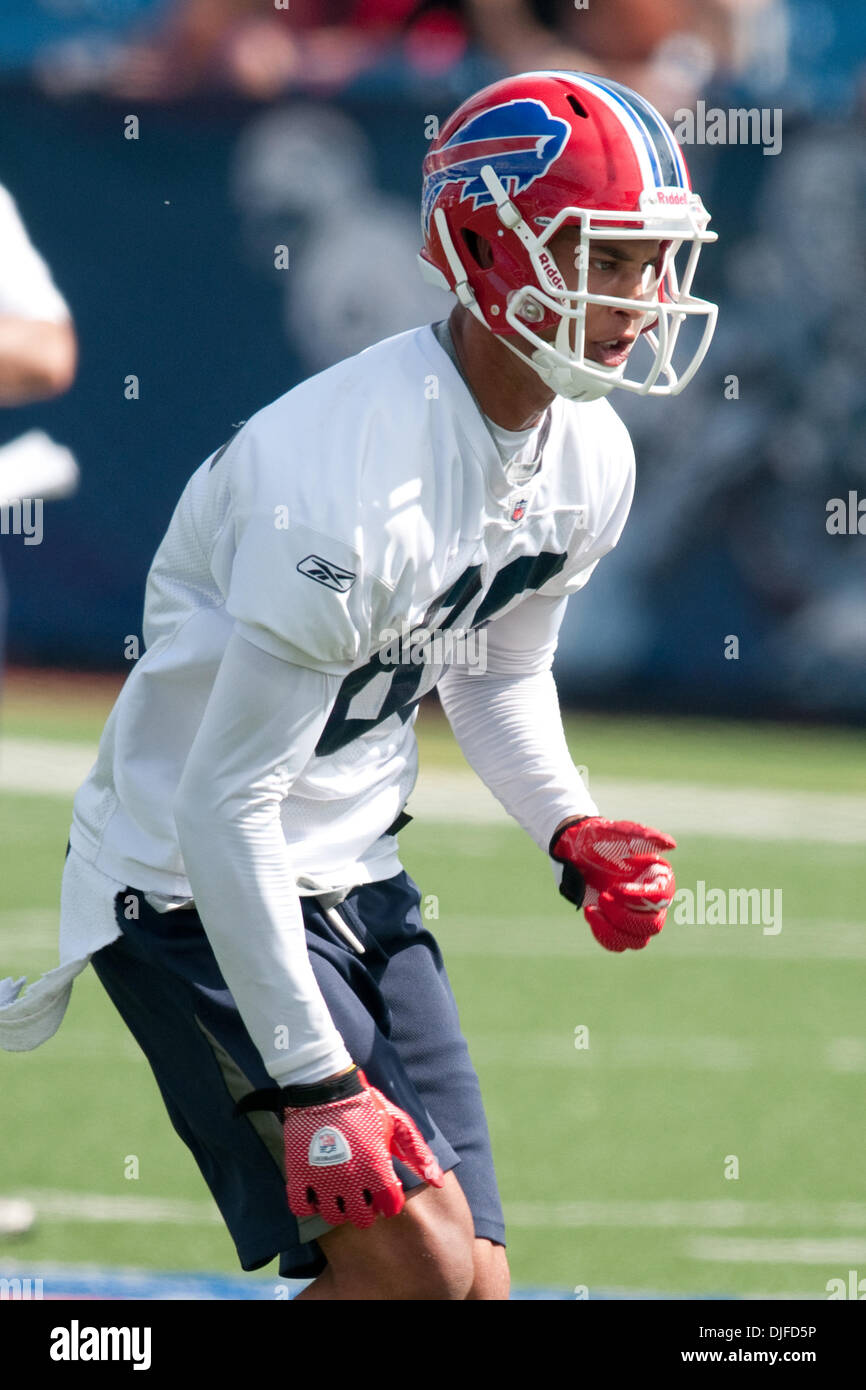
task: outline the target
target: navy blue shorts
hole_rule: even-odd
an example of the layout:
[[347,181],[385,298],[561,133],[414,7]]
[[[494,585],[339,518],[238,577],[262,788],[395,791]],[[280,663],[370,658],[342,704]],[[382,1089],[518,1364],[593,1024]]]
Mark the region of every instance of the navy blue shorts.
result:
[[[330,1229],[319,1217],[297,1223],[286,1201],[281,1123],[273,1112],[255,1111],[237,1118],[234,1104],[250,1091],[274,1086],[246,1030],[194,909],[157,913],[139,892],[139,918],[127,921],[123,909],[124,896],[138,891],[130,887],[116,898],[117,921],[124,935],[91,957],[94,969],[149,1061],[174,1126],[195,1157],[234,1240],[242,1268],[252,1271],[279,1256],[281,1276],[299,1278],[316,1276],[327,1264],[315,1237]],[[504,1245],[504,1225],[478,1081],[460,1030],[457,1010],[437,943],[421,919],[419,890],[406,873],[355,889],[336,910],[366,948],[363,957],[344,941],[311,898],[302,898],[308,949],[315,976],[336,1027],[370,1082],[414,1118],[444,1170],[454,1169],[472,1211],[477,1235]],[[394,1166],[406,1190],[423,1181],[397,1161]]]

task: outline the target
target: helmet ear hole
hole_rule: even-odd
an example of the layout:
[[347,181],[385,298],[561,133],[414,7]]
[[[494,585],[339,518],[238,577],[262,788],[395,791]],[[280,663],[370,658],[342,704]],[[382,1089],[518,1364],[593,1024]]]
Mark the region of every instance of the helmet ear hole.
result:
[[491,268],[493,264],[492,250],[489,241],[474,231],[464,227],[461,231],[464,242],[470,254],[478,267],[485,270]]

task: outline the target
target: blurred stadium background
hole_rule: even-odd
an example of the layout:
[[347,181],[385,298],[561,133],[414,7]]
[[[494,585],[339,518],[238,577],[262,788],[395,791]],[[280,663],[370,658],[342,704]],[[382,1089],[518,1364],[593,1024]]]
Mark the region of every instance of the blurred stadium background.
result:
[[[0,974],[36,976],[55,962],[57,900],[72,794],[85,773],[139,629],[145,571],[187,476],[244,418],[304,377],[388,334],[445,315],[450,302],[417,276],[419,170],[432,114],[442,120],[467,93],[509,71],[558,66],[607,73],[643,91],[669,116],[695,106],[781,110],[782,151],[769,156],[760,145],[688,145],[685,156],[721,240],[701,258],[698,291],[721,304],[718,334],[696,381],[674,402],[615,396],[639,455],[637,499],[621,544],[572,604],[555,665],[573,752],[604,812],[658,823],[678,836],[678,886],[782,892],[782,927],[675,922],[644,956],[607,957],[553,890],[548,865],[466,770],[434,704],[421,712],[422,774],[413,823],[401,838],[407,868],[438,902],[436,921],[487,1102],[508,1221],[515,1284],[540,1296],[825,1297],[827,1280],[866,1273],[866,1194],[860,1157],[864,1076],[862,866],[866,826],[866,538],[827,531],[830,500],[866,496],[866,340],[858,322],[866,296],[866,12],[858,0],[468,0],[294,0],[284,9],[260,0],[6,0],[0,26],[0,174],[72,310],[81,348],[77,382],[61,399],[0,412],[0,446],[35,428],[74,452],[82,474],[76,495],[46,504],[42,544],[0,535],[7,593],[5,686],[0,714]],[[244,1279],[193,1162],[173,1134],[146,1065],[89,971],[76,983],[69,1019],[55,1039],[33,1054],[0,1054],[4,1118],[0,1198],[33,1204],[34,1226],[0,1238],[0,1277],[40,1276],[54,1293],[274,1297],[274,1278]],[[289,247],[289,269],[274,268],[274,246]]]

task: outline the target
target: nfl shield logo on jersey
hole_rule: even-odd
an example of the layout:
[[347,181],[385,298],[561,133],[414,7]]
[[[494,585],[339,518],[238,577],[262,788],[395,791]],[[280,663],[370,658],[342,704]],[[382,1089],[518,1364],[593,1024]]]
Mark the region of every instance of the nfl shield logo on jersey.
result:
[[308,1154],[308,1162],[314,1166],[327,1166],[348,1162],[352,1157],[350,1148],[346,1139],[342,1132],[332,1127],[323,1127],[316,1131],[310,1142]]
[[528,498],[524,497],[518,500],[512,510],[510,521],[517,522],[523,519],[528,505]]

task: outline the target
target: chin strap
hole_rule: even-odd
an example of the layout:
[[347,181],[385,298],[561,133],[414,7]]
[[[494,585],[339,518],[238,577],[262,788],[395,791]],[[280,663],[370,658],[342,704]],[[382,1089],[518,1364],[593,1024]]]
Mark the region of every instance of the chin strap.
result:
[[543,350],[537,349],[532,353],[531,363],[539,376],[557,393],[570,400],[588,402],[605,397],[614,389],[618,382],[603,383],[587,377],[578,365],[564,366]]
[[452,240],[445,215],[441,208],[437,208],[433,216],[443,250],[454,278],[454,292],[459,302],[487,327],[486,320],[478,304],[474,292],[469,283],[466,270],[460,259]]
[[[542,349],[536,349],[530,357],[514,346],[505,334],[496,334],[498,338],[526,365],[531,367],[551,390],[567,399],[587,403],[605,396],[618,384],[616,380],[601,382],[584,374],[578,364],[564,365]],[[493,331],[479,305],[469,282],[467,273],[454,245],[443,209],[437,208],[433,215],[442,248],[454,279],[454,292],[458,300],[489,332]],[[536,242],[513,203],[509,200],[501,183],[490,166],[483,166],[482,176],[496,199],[500,219],[529,246]],[[422,269],[427,277],[427,268],[422,259]]]
[[580,365],[564,366],[551,354],[542,349],[535,349],[530,357],[522,352],[503,334],[498,339],[527,366],[533,369],[549,388],[566,399],[585,403],[607,396],[618,383],[615,379],[609,383],[603,383],[587,377],[581,370]]

